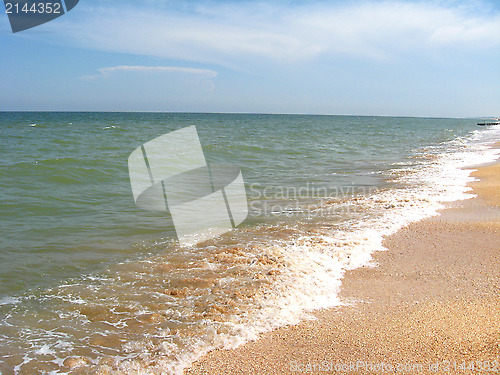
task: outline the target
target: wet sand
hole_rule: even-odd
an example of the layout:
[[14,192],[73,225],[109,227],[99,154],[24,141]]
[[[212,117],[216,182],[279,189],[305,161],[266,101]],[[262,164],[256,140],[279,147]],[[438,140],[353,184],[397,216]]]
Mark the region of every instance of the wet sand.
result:
[[317,320],[304,322],[264,334],[260,339],[233,350],[220,350],[209,353],[187,370],[185,374],[282,374],[305,373],[310,374],[341,373],[419,373],[442,374],[489,373],[500,372],[500,163],[482,168],[473,174],[481,180],[470,185],[479,197],[454,204],[440,215],[411,225],[386,239],[384,245],[390,250],[376,253],[374,258],[379,267],[358,269],[348,273],[343,282],[341,297],[348,305],[315,313]]

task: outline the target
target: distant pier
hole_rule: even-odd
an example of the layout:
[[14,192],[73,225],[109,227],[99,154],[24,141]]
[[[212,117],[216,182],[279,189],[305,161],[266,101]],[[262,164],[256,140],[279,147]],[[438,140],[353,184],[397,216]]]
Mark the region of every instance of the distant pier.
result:
[[477,123],[478,126],[487,126],[496,125],[500,125],[500,121],[498,120],[494,122],[489,122]]

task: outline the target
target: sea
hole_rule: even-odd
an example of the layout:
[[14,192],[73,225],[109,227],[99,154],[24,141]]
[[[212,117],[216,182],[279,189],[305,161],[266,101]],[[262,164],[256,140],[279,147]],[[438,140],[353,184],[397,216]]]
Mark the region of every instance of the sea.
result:
[[[314,318],[313,311],[345,304],[338,296],[345,272],[360,267],[376,267],[372,254],[384,250],[382,239],[412,222],[436,215],[448,203],[473,197],[467,184],[474,180],[469,175],[476,166],[498,160],[500,150],[490,147],[500,139],[500,126],[477,126],[479,119],[243,114],[34,112],[0,112],[0,374],[179,374],[194,361],[213,349],[235,348],[272,329]],[[143,210],[135,204],[128,167],[128,156],[143,144],[162,135],[195,125],[207,164],[232,164],[241,170],[248,203],[247,217],[238,227],[208,240],[180,246],[169,212]],[[199,212],[200,218],[207,217],[208,212]]]

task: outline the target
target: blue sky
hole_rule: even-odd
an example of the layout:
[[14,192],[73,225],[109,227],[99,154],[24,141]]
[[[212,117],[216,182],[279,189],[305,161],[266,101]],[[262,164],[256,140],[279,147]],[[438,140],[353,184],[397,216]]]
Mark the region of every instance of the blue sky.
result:
[[292,0],[284,1],[175,0],[81,0],[70,13],[44,25],[15,34],[11,32],[4,6],[0,5],[0,110],[155,111],[290,113],[426,116],[457,117],[500,116],[500,1],[352,1]]

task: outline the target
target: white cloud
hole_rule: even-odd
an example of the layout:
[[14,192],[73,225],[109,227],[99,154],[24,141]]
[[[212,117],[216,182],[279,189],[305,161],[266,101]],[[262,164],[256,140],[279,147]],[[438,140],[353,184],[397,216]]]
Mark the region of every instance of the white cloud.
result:
[[106,67],[98,69],[99,74],[86,76],[80,78],[87,79],[91,79],[102,78],[110,75],[117,72],[129,72],[152,73],[177,73],[193,75],[208,79],[214,78],[217,76],[217,72],[207,69],[202,69],[182,67],[171,67],[159,66],[155,67],[141,66],[117,66],[113,67]]
[[405,50],[417,54],[429,50],[498,48],[500,44],[500,14],[456,5],[442,5],[438,2],[377,1],[373,2],[354,2],[335,4],[308,2],[301,5],[243,2],[228,4],[213,2],[187,10],[142,8],[123,5],[112,8],[88,8],[80,6],[81,20],[71,19],[52,27],[64,27],[64,33],[71,43],[94,49],[216,64],[235,67],[265,61],[294,62],[314,59],[324,55],[339,56],[350,56],[377,59],[390,58]]

